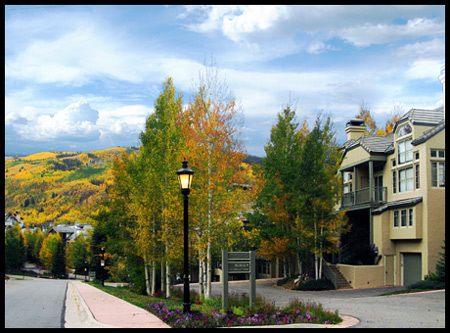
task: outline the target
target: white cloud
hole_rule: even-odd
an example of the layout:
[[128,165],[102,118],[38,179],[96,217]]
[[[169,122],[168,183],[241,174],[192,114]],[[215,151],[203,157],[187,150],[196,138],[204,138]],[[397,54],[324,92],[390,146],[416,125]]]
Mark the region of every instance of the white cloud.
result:
[[337,48],[326,44],[321,41],[315,41],[308,46],[306,50],[309,53],[315,54],[319,54],[325,52],[329,50],[336,51],[334,50],[338,50]]
[[435,38],[428,41],[409,44],[400,47],[394,52],[397,56],[407,58],[413,58],[417,57],[426,58],[433,58],[437,57],[441,58],[445,53],[445,40],[442,38]]
[[405,24],[377,24],[367,23],[363,25],[350,26],[336,31],[335,34],[340,37],[357,46],[367,46],[375,44],[382,44],[400,40],[401,39],[408,39],[426,36],[434,36],[443,34],[445,30],[445,22],[440,22],[436,19],[431,19],[415,18],[410,20]]
[[437,78],[440,72],[440,69],[443,64],[441,62],[432,60],[420,60],[412,63],[409,69],[405,71],[406,78],[413,79],[427,79],[437,81]]
[[[242,5],[240,6],[189,6],[186,12],[179,17],[192,22],[186,26],[197,32],[208,33],[219,31],[227,38],[239,44],[247,46],[250,50],[259,52],[265,41],[276,38],[278,39],[291,40],[298,34],[307,34],[312,37],[320,32],[326,32],[328,37],[338,37],[357,46],[367,46],[375,44],[382,44],[403,39],[442,35],[445,29],[445,23],[437,19],[429,19],[421,17],[434,8],[415,6],[404,7],[400,6],[310,6],[262,5]],[[391,22],[401,14],[409,18],[405,24]],[[320,42],[309,46],[308,52],[317,52]],[[274,50],[273,45],[268,43],[267,47]]]

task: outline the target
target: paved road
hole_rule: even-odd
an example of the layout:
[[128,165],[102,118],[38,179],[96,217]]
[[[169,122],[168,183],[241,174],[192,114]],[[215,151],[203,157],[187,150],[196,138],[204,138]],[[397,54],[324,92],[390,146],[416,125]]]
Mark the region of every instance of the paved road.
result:
[[41,279],[25,277],[24,281],[22,279],[5,281],[5,328],[59,328],[63,327],[64,321],[64,301],[66,293],[67,284],[67,280],[61,280]]
[[[256,293],[279,306],[286,306],[291,299],[297,298],[303,300],[322,304],[324,309],[333,311],[338,310],[340,314],[350,315],[357,318],[361,321],[356,327],[385,328],[392,327],[403,328],[412,327],[416,328],[427,327],[445,328],[445,291],[387,296],[374,296],[395,290],[404,289],[403,287],[395,287],[349,290],[339,290],[323,292],[313,292],[291,291],[275,287],[273,282],[257,282]],[[249,291],[249,283],[229,283],[229,292],[241,295]],[[213,295],[221,295],[221,284],[213,284]],[[191,288],[198,290],[196,284]]]

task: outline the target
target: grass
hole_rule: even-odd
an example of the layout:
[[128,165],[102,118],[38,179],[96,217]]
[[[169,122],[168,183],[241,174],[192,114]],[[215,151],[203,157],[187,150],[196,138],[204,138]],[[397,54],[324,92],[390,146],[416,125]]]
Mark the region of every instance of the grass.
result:
[[229,306],[226,310],[221,309],[221,298],[216,297],[205,301],[191,291],[191,314],[183,314],[182,295],[183,291],[179,289],[173,289],[171,299],[141,295],[126,287],[112,287],[89,283],[99,289],[139,307],[147,310],[157,316],[171,327],[190,328],[240,326],[277,325],[292,323],[312,323],[323,324],[328,323],[335,324],[343,321],[337,312],[324,311],[321,304],[310,302],[305,303],[298,300],[292,300],[286,308],[278,308],[273,304],[266,301],[261,297],[257,297],[254,305],[250,307],[248,297],[244,296],[229,295]]

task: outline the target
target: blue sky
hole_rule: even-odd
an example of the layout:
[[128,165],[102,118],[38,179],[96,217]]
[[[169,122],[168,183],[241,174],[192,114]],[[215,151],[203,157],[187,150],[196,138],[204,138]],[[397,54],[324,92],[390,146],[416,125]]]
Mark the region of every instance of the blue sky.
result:
[[445,57],[445,6],[158,6],[90,6],[78,5],[56,6],[5,6],[5,152],[28,154],[43,151],[89,151],[118,146],[139,146],[138,134],[144,129],[145,118],[153,112],[155,102],[167,77],[172,77],[177,91],[182,93],[184,103],[189,104],[194,84],[207,61],[213,56],[221,78],[225,79],[240,105],[244,116],[242,143],[250,155],[264,156],[264,145],[268,142],[271,128],[277,121],[277,114],[289,102],[295,107],[298,123],[306,119],[312,125],[319,111],[332,117],[338,142],[345,142],[345,123],[356,115],[362,102],[370,109],[379,127],[396,111],[405,112],[413,108],[435,109],[443,104],[442,84],[438,79]]

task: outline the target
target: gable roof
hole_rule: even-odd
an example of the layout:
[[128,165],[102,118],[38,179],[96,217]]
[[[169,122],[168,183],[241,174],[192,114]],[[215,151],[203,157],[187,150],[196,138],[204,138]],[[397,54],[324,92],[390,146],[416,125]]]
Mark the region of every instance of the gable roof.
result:
[[415,125],[423,125],[434,126],[421,134],[421,136],[412,141],[412,145],[417,145],[426,141],[444,129],[445,129],[444,107],[440,107],[433,110],[416,109],[412,109],[403,115],[395,124],[392,132],[385,136],[370,136],[364,135],[355,140],[351,139],[344,143],[340,148],[344,150],[343,155],[345,155],[347,151],[361,146],[370,154],[377,154],[388,155],[394,153],[394,134],[399,125],[408,121]]
[[407,121],[409,121],[415,125],[431,125],[431,126],[439,124],[444,118],[444,111],[443,107],[439,107],[439,108],[431,110],[419,109],[412,109],[403,115],[394,125],[393,131],[394,133],[398,126]]
[[345,152],[352,149],[356,148],[360,146],[364,148],[369,154],[385,154],[389,152],[391,147],[393,147],[393,134],[389,133],[388,135],[384,136],[370,136],[364,135],[359,138],[355,140],[352,139],[347,141],[340,149],[345,149]]
[[411,142],[411,144],[415,146],[424,142],[425,142],[432,137],[444,129],[445,129],[445,119],[444,119],[440,122],[434,127],[425,131],[424,131],[422,135]]

